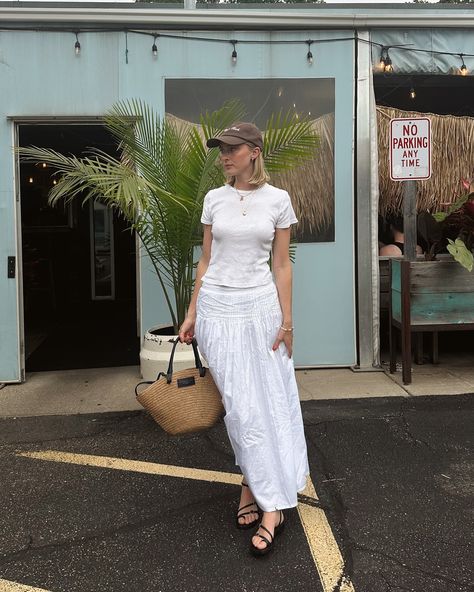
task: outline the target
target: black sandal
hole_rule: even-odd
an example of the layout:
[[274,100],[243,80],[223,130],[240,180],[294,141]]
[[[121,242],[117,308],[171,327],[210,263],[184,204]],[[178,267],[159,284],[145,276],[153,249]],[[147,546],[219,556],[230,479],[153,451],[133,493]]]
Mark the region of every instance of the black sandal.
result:
[[[260,518],[259,515],[259,509],[256,500],[244,506],[239,508],[236,518],[236,525],[238,529],[247,529],[252,528],[256,524],[257,524]],[[240,523],[239,520],[240,517],[251,514],[256,514],[254,513],[258,514],[258,517],[250,523]],[[251,506],[256,506],[258,510],[243,512],[240,511]],[[249,485],[243,482],[242,481],[241,485],[247,487]]]
[[[274,542],[274,538],[284,529],[285,522],[283,519],[284,515],[280,509],[280,519],[279,524],[275,527],[273,535],[263,524],[260,524],[257,530],[256,535],[266,542],[266,546],[263,548],[259,548],[254,545],[251,539],[250,543],[251,551],[255,556],[260,556],[264,555],[268,553],[272,550]],[[260,528],[264,529],[271,537],[271,542],[263,535],[258,532]]]

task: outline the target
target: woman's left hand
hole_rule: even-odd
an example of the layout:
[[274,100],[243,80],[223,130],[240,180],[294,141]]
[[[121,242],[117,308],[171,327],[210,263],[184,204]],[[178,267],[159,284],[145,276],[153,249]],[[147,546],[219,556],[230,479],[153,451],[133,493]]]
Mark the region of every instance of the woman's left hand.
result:
[[292,357],[293,331],[283,331],[281,328],[278,333],[277,337],[272,347],[272,350],[275,351],[277,350],[281,342],[284,342],[290,359]]

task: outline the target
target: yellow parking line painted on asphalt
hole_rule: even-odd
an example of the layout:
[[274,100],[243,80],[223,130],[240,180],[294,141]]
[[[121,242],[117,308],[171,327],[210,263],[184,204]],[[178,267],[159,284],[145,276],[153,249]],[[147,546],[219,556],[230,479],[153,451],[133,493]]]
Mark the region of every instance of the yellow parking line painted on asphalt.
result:
[[[239,474],[207,470],[111,457],[71,453],[51,450],[36,452],[17,452],[18,456],[43,460],[111,469],[214,482],[240,485],[242,476]],[[339,582],[338,592],[355,592],[353,585],[347,578],[340,581],[343,573],[344,563],[341,553],[333,534],[325,513],[322,509],[301,501],[298,505],[298,511],[309,546],[323,587],[324,592],[333,592]],[[317,503],[318,497],[310,476],[309,476],[305,490],[301,493]]]
[[[324,592],[332,592],[336,589],[340,592],[356,592],[351,582],[345,578],[340,582],[344,567],[344,561],[324,511],[319,507],[301,502],[298,505],[298,511],[321,582],[323,586]],[[315,501],[319,500],[310,477],[302,494]],[[336,587],[339,582],[339,588]]]
[[82,465],[128,471],[199,480],[232,484],[240,484],[242,477],[238,474],[192,468],[118,458],[112,457],[77,454],[51,450],[40,452],[23,452],[17,453],[17,455],[42,460]]
[[40,588],[33,587],[2,579],[0,579],[0,592],[50,592],[50,591]]

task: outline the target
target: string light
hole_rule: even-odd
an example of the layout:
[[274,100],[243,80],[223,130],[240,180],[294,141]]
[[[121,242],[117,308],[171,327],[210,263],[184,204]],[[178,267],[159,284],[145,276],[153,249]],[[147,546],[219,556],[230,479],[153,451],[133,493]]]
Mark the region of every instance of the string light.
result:
[[392,61],[390,57],[388,52],[389,48],[385,46],[382,46],[380,60],[379,64],[380,68],[383,72],[389,73],[393,72],[393,68]]
[[385,47],[382,47],[381,50],[381,54],[379,63],[379,67],[381,71],[385,71]]
[[[402,45],[392,46],[385,46],[375,42],[367,41],[360,39],[356,39],[358,42],[367,43],[372,46],[381,48],[381,52],[379,64],[379,70],[383,72],[390,73],[394,71],[392,61],[387,50],[394,47],[403,50],[424,53],[428,53],[432,55],[457,56],[461,57],[461,66],[458,68],[459,74],[465,76],[469,74],[469,70],[464,61],[464,56],[474,57],[474,54],[468,54],[455,52],[439,51],[431,49],[427,49],[408,47]],[[307,59],[308,63],[312,64],[314,60],[311,50],[312,43],[330,43],[344,41],[354,41],[354,36],[329,39],[307,40],[232,40],[229,42],[233,45],[232,58],[232,63],[236,64],[237,58],[236,44],[240,42],[247,43],[276,45],[283,44],[297,44],[304,43],[308,45]],[[160,34],[130,29],[117,29],[111,28],[106,31],[111,33],[124,31],[126,35],[129,33],[140,35],[151,35],[155,38],[152,48],[153,55],[156,57],[158,51],[156,40],[158,36],[183,41],[207,41],[219,43],[229,43],[227,40],[209,37],[195,37],[191,35]],[[75,47],[75,55],[79,55],[81,51],[81,46],[78,35],[81,32],[72,30],[76,37]],[[15,27],[15,31],[36,31],[36,28],[26,27],[19,28]],[[7,27],[1,27],[0,30],[11,30]],[[125,52],[128,59],[128,46]],[[97,32],[104,33],[104,31],[91,31],[88,32]]]
[[158,36],[159,35],[154,35],[154,41],[152,47],[152,55],[155,57],[159,56],[158,55],[158,49],[156,44],[156,40]]
[[230,42],[233,46],[233,50],[231,56],[232,63],[234,66],[237,62],[237,58],[236,43],[239,41],[235,40],[231,40]]
[[306,42],[308,45],[307,60],[310,65],[314,64],[313,63],[313,55],[311,51],[311,46],[313,42],[312,40],[307,40]]
[[410,98],[410,99],[414,100],[416,97],[416,93],[414,88],[412,87],[410,90],[409,94]]
[[79,41],[78,38],[78,34],[76,31],[75,36],[76,34],[75,50],[75,54],[78,55],[79,55],[81,50],[81,46]]

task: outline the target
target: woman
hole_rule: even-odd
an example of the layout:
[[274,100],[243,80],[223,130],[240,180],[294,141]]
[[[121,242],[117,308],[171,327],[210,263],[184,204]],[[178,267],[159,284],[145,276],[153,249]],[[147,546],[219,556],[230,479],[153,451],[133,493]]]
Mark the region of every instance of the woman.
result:
[[[394,215],[388,221],[391,233],[392,242],[388,244],[379,244],[379,255],[384,256],[399,257],[404,255],[404,244],[405,240],[404,233],[404,224],[403,217]],[[423,248],[417,244],[416,247],[416,255],[423,254]]]
[[[252,123],[235,123],[218,136],[207,141],[207,147],[219,147],[221,160],[228,182],[222,187],[212,190],[205,196],[201,221],[204,226],[202,253],[197,269],[195,287],[186,318],[179,330],[179,339],[188,343],[195,336],[221,394],[226,413],[224,420],[235,457],[244,477],[236,523],[239,529],[251,528],[259,522],[259,507],[263,510],[262,520],[250,543],[254,555],[264,555],[273,548],[273,539],[283,528],[285,519],[282,510],[297,506],[297,492],[304,490],[309,469],[302,417],[292,357],[293,334],[292,317],[292,271],[289,256],[290,226],[297,222],[288,193],[269,185],[262,154],[263,144],[261,131]],[[272,263],[275,282],[268,264],[270,249],[273,253]]]

